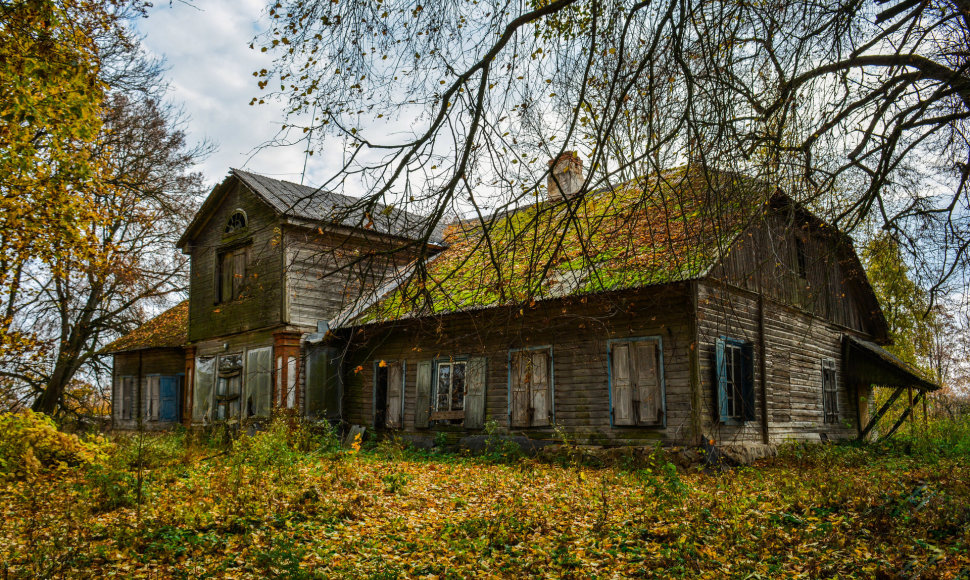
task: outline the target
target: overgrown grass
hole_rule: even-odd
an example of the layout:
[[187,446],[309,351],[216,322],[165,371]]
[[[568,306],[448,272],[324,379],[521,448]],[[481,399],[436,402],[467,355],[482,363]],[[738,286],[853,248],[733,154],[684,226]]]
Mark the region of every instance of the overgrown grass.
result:
[[103,460],[64,467],[58,463],[3,482],[0,491],[0,569],[10,577],[205,576],[304,578],[517,577],[890,577],[965,578],[970,567],[970,428],[965,420],[934,424],[922,435],[903,434],[888,443],[876,445],[791,445],[763,464],[714,475],[677,468],[658,452],[596,468],[578,451],[567,449],[553,462],[524,457],[494,431],[480,455],[414,449],[399,439],[365,443],[362,450],[340,448],[332,430],[279,420],[267,431],[218,445],[181,434],[117,436]]

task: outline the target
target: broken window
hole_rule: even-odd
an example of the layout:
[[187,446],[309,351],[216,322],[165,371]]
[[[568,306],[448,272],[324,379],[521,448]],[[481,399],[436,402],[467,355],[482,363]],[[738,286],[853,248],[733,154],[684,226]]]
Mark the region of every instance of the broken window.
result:
[[217,302],[222,303],[229,302],[238,298],[242,295],[244,289],[249,261],[250,245],[222,251],[218,255],[218,285]]
[[716,340],[715,366],[717,378],[719,411],[720,421],[729,424],[736,424],[755,419],[753,368],[753,348],[751,343],[724,337]]
[[610,390],[612,406],[612,419],[613,425],[663,426],[665,422],[665,405],[662,367],[661,342],[660,337],[647,337],[613,341],[609,342],[610,376]]
[[245,228],[247,225],[247,217],[244,211],[239,208],[232,213],[228,219],[224,230],[224,234],[228,235]]
[[228,354],[219,357],[218,375],[216,383],[215,402],[215,420],[223,420],[239,418],[242,381],[242,354]]
[[551,346],[533,349],[511,351],[509,357],[510,398],[509,405],[510,427],[549,426],[553,420],[552,396],[552,365]]
[[822,371],[822,395],[824,419],[824,423],[835,424],[839,422],[838,395],[837,391],[838,387],[835,362],[833,359],[823,359],[821,363]]
[[437,366],[434,403],[434,413],[431,419],[459,419],[464,417],[465,379],[466,361],[454,361],[452,362],[439,362]]

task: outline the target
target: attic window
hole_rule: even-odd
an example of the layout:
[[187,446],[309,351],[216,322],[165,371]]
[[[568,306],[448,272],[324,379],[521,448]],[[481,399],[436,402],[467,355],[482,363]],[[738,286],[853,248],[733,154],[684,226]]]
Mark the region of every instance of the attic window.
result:
[[236,209],[228,219],[225,227],[224,234],[230,234],[247,227],[247,217],[244,211],[240,209]]
[[795,244],[797,264],[797,271],[800,278],[807,279],[807,266],[805,242],[801,238],[797,237],[795,239]]

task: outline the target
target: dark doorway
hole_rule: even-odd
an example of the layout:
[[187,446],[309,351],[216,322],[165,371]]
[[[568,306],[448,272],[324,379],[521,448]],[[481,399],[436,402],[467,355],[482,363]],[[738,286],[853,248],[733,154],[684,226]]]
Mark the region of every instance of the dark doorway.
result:
[[377,429],[384,429],[386,425],[387,395],[388,385],[388,368],[379,364],[375,364],[374,409],[374,427]]

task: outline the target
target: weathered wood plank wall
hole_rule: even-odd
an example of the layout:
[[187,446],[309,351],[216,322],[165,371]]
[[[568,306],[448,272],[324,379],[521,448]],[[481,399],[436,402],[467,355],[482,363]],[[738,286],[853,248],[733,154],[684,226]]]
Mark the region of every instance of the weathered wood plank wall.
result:
[[[121,401],[121,379],[126,376],[136,377],[136,387],[135,402],[139,401],[141,415],[144,419],[142,423],[145,430],[166,429],[179,422],[152,421],[147,419],[148,396],[146,376],[150,374],[177,375],[184,373],[185,357],[184,350],[180,348],[167,348],[165,349],[149,349],[141,351],[117,353],[114,357],[112,376],[112,401]],[[119,405],[113,403],[112,410],[113,428],[126,430],[139,428],[138,414],[132,413],[132,419],[123,419]]]

